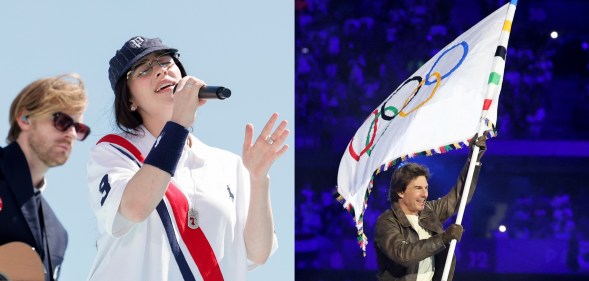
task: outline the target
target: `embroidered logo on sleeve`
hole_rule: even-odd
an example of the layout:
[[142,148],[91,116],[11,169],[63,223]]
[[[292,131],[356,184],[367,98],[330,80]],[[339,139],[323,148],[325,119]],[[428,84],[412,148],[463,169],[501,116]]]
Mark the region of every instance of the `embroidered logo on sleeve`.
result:
[[227,190],[229,194],[229,198],[230,196],[232,203],[234,200],[234,194],[232,193],[229,185],[227,185]]

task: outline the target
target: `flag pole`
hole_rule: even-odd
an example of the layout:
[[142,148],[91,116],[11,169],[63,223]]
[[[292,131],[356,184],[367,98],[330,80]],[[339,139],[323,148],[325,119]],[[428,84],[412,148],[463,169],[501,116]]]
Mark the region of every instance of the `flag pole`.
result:
[[[490,107],[495,98],[496,94],[500,93],[502,78],[504,72],[507,46],[513,20],[517,3],[517,0],[511,0],[507,10],[507,14],[501,32],[491,71],[489,78],[487,90],[480,121],[477,132],[477,136],[481,136],[485,132],[486,118]],[[470,156],[470,161],[466,179],[463,190],[455,224],[461,225],[468,196],[463,196],[469,194],[473,176],[480,148],[475,145]],[[447,281],[453,258],[457,242],[454,238],[450,243],[441,281]],[[477,140],[473,138],[470,142],[476,142]]]
[[[480,149],[478,146],[474,145],[470,159],[467,175],[461,197],[459,208],[457,215],[456,221],[455,223],[461,225],[468,196],[464,196],[465,194],[468,195],[471,185],[476,163],[477,163],[477,157]],[[452,260],[457,242],[454,238],[450,243],[442,277],[441,281],[447,281],[450,269],[452,262]],[[481,129],[485,128],[479,124],[479,132],[478,136],[482,135],[481,134]],[[470,141],[477,142],[474,138]]]

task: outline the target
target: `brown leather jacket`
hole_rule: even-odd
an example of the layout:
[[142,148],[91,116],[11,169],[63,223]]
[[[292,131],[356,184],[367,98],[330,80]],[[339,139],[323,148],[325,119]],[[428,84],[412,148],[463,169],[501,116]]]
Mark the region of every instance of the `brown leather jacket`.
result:
[[[382,213],[378,218],[375,229],[374,245],[376,249],[378,267],[379,271],[377,275],[379,281],[416,281],[419,262],[427,257],[435,256],[435,271],[433,280],[441,280],[448,251],[442,240],[443,227],[442,223],[457,212],[468,169],[468,160],[461,172],[456,184],[449,193],[437,200],[427,201],[424,209],[419,215],[419,224],[431,233],[432,237],[428,239],[420,240],[417,233],[413,228],[396,201],[391,204],[391,208]],[[474,192],[480,171],[480,166],[476,165],[467,202],[470,202]],[[455,258],[453,258],[452,266],[447,280],[452,280],[455,266]]]

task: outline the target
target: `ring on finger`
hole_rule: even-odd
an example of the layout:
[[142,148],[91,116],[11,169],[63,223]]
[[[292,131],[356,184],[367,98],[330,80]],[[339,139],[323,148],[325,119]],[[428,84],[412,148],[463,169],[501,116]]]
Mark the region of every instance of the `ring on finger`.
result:
[[270,144],[273,144],[275,141],[276,140],[272,138],[271,135],[269,135],[266,137],[266,141]]

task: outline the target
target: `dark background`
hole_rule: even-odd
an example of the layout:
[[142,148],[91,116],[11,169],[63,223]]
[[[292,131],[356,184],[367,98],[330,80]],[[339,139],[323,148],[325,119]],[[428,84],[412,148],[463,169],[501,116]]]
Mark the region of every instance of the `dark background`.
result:
[[[510,37],[497,121],[498,136],[488,141],[488,151],[483,159],[483,169],[474,199],[467,207],[463,223],[466,231],[456,251],[458,263],[454,280],[587,280],[589,276],[589,212],[586,207],[589,184],[586,180],[589,168],[589,1],[579,0],[553,1],[519,1]],[[376,266],[372,232],[377,216],[389,206],[386,196],[391,171],[378,174],[368,202],[364,225],[369,241],[366,258],[356,243],[356,230],[352,217],[334,198],[339,162],[348,142],[369,113],[425,62],[458,36],[507,2],[482,0],[408,1],[363,0],[359,1],[297,0],[295,4],[296,114],[296,183],[296,280],[376,280]],[[454,183],[466,158],[466,148],[446,154],[412,159],[429,167],[434,176],[430,180],[430,198],[436,198],[446,193]],[[507,227],[505,232],[497,231],[500,225]],[[553,31],[558,32],[558,38],[550,38]]]

